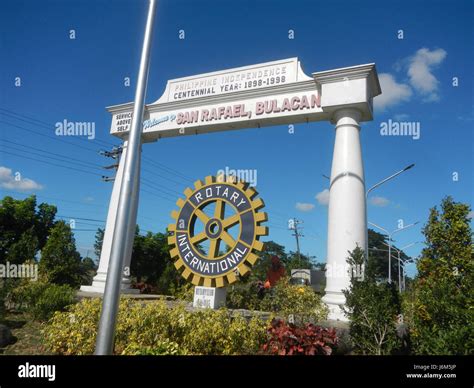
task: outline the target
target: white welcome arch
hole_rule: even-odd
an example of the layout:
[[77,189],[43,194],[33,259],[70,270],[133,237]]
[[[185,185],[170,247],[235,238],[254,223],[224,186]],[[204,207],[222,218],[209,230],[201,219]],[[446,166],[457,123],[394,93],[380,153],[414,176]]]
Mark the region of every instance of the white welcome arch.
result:
[[[356,246],[365,247],[367,226],[364,171],[359,137],[360,122],[373,120],[373,98],[382,93],[374,63],[312,73],[311,77],[305,75],[297,58],[288,59],[176,79],[168,81],[165,92],[155,103],[145,105],[142,143],[152,142],[162,138],[247,128],[315,121],[329,121],[335,125],[336,132],[330,183],[330,197],[328,215],[328,226],[326,288],[323,300],[330,308],[330,319],[346,320],[340,308],[346,302],[342,290],[349,286],[349,275],[346,265],[347,256]],[[118,206],[118,200],[122,180],[132,178],[124,176],[124,165],[127,140],[132,120],[133,102],[106,108],[112,115],[111,134],[124,140],[123,152],[118,168],[110,201],[99,267],[92,286],[81,286],[83,291],[104,293]],[[122,278],[122,292],[130,292],[128,276]],[[129,267],[132,247],[128,245],[127,250],[125,267]],[[132,179],[139,181],[139,170]],[[134,233],[132,226],[128,233]],[[136,216],[136,206],[133,210]]]

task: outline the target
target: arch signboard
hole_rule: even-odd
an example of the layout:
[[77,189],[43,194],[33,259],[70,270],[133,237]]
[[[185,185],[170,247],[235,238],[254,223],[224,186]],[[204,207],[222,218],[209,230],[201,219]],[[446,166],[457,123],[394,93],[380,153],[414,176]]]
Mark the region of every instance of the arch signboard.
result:
[[[364,247],[366,238],[366,211],[364,174],[359,135],[361,122],[373,120],[373,98],[382,93],[374,64],[367,64],[305,74],[297,57],[260,64],[169,80],[161,97],[155,102],[145,105],[142,140],[146,143],[169,137],[182,136],[258,127],[319,121],[327,121],[335,125],[335,141],[331,174],[328,219],[327,264],[327,279],[324,300],[330,308],[330,319],[346,319],[339,307],[346,302],[342,290],[349,286],[349,272],[346,266],[347,252],[358,246]],[[95,278],[92,286],[83,286],[83,290],[103,292],[107,270],[117,206],[120,183],[123,178],[122,160],[117,172],[110,204],[98,273]],[[127,138],[132,119],[133,102],[107,107],[112,116],[111,134],[124,140],[124,153],[127,147]],[[126,290],[128,280],[125,275],[122,287]],[[138,179],[139,173],[133,179]]]

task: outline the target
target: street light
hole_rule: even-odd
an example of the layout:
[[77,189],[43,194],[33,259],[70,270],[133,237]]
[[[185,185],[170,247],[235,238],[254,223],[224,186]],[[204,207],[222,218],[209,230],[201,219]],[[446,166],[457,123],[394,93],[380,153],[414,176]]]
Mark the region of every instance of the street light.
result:
[[[398,269],[398,277],[399,291],[401,294],[401,285],[400,266],[400,262],[402,262],[404,267],[405,261],[402,261],[400,257],[402,251],[403,251],[414,245],[418,244],[420,242],[414,242],[398,249],[395,247],[391,247],[397,251]],[[403,277],[405,277],[405,272],[403,267],[404,276],[403,274]],[[384,242],[383,243],[388,246],[390,245]],[[404,282],[402,283],[405,283],[405,279]]]
[[383,228],[378,225],[371,222],[367,222],[371,225],[385,232],[388,238],[389,263],[388,270],[388,282],[391,283],[391,243],[392,237],[394,234],[411,227],[416,225],[420,222],[417,221],[417,222],[407,225],[401,228],[396,229],[390,232],[387,230]]
[[[416,164],[412,163],[401,170],[382,180],[371,187],[366,191],[366,207],[367,205],[368,194],[376,188],[380,186],[384,183],[394,178],[404,172],[414,167],[415,165]],[[366,247],[365,245],[366,250],[365,255],[366,253],[366,262],[368,259],[368,228],[366,228]],[[366,210],[366,218],[367,216],[367,208]],[[366,220],[367,222],[367,217]]]
[[[403,279],[403,290],[405,290],[405,272],[404,267],[406,263],[413,262],[413,259],[403,260],[400,258],[396,256],[392,255],[391,257],[397,260],[399,265],[399,275],[400,273],[400,263],[402,263]],[[388,252],[388,250],[382,249],[380,249],[376,247],[371,247],[373,248],[369,248],[369,250],[373,250],[377,251]],[[401,292],[400,283],[401,282],[400,275],[399,276],[399,292]]]
[[[373,248],[369,248],[369,250],[373,250],[383,252],[389,252],[388,249],[382,249],[375,247],[371,247]],[[399,268],[399,272],[400,270],[400,261],[404,263],[405,262],[398,257],[393,255],[391,255],[391,258],[398,260]],[[400,282],[400,274],[399,276],[399,284]],[[399,292],[401,292],[400,290],[400,286],[399,288]],[[387,245],[389,244],[384,244]]]

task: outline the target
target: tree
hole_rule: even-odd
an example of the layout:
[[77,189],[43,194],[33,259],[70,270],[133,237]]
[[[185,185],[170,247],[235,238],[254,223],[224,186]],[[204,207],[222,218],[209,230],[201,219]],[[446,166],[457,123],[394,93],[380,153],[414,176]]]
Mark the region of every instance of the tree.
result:
[[6,257],[6,261],[16,264],[21,264],[27,261],[34,261],[38,249],[39,243],[38,239],[34,232],[34,228],[31,228],[26,231],[22,233],[19,239],[11,244],[8,250]]
[[105,230],[101,228],[98,228],[98,229],[95,236],[94,251],[96,255],[96,256],[100,258],[101,254],[104,236]]
[[292,269],[313,269],[314,267],[312,260],[311,261],[312,258],[306,255],[299,253],[290,251],[286,258],[285,263],[286,270],[288,275],[290,275]]
[[41,253],[41,259],[39,265],[39,271],[40,275],[46,278],[48,282],[59,284],[67,284],[75,287],[79,285],[81,281],[81,258],[76,249],[74,237],[70,227],[63,221],[58,221],[50,231],[50,235]]
[[0,202],[0,263],[5,263],[6,260],[20,264],[35,257],[36,253],[44,247],[49,233],[54,224],[54,220],[57,210],[55,206],[43,203],[36,207],[36,196],[33,195],[22,200],[18,200],[8,196],[4,197]]
[[51,229],[55,223],[55,218],[57,211],[56,206],[47,204],[42,202],[38,207],[38,211],[36,215],[35,229],[36,235],[38,239],[38,249],[42,249],[46,243],[49,234]]
[[[167,239],[167,234],[147,232],[145,235],[141,235],[139,227],[137,224],[135,232],[130,269],[131,275],[135,278],[137,282],[144,282],[152,285],[157,286],[159,292],[168,294],[173,292],[185,282],[174,266],[174,262],[171,258],[169,253],[170,249]],[[95,239],[94,247],[96,255],[100,257],[103,242],[104,230],[99,228],[96,234]]]
[[349,289],[343,291],[346,298],[346,306],[344,310],[350,321],[350,335],[356,352],[363,354],[373,354],[378,355],[391,354],[397,351],[401,344],[396,332],[396,322],[397,316],[400,312],[400,305],[399,296],[393,283],[378,282],[376,276],[376,262],[373,256],[369,254],[368,262],[362,273],[361,271],[365,258],[364,251],[358,246],[350,255],[347,261],[352,269],[350,285]]
[[81,260],[80,267],[81,284],[88,284],[92,283],[93,277],[95,275],[97,268],[96,264],[92,258],[89,257],[85,257]]
[[268,270],[271,264],[271,257],[276,256],[284,263],[286,263],[287,255],[285,251],[285,247],[273,241],[269,241],[264,243],[264,247],[259,259],[255,264],[252,269],[250,276],[247,276],[242,279],[244,281],[252,281],[259,280],[264,281],[266,278]]
[[442,200],[440,212],[436,207],[430,209],[429,220],[423,230],[426,241],[426,245],[417,264],[418,274],[413,285],[415,294],[414,325],[412,331],[414,342],[415,352],[419,354],[472,354],[474,350],[474,329],[472,323],[474,319],[474,254],[472,236],[468,215],[471,208],[465,204],[454,202],[451,197],[447,197]]
[[27,198],[23,200],[16,200],[8,196],[1,201],[0,212],[0,263],[5,263],[8,252],[10,247],[21,238],[21,235],[35,225],[35,216],[36,198],[33,196]]
[[139,229],[137,226],[134,243],[130,270],[132,275],[136,277],[138,282],[144,281],[151,284],[156,284],[157,281],[164,268],[163,252],[162,250],[164,242],[164,235],[159,233],[155,234],[148,231],[146,235],[139,235]]

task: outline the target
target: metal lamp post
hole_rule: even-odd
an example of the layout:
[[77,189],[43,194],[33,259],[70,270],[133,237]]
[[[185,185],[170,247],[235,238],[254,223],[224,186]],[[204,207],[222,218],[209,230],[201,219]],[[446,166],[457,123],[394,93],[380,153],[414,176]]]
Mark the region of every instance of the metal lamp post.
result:
[[[405,261],[400,258],[396,256],[393,255],[391,256],[394,260],[395,258],[398,262],[399,268],[399,291],[401,294],[401,289],[400,284],[401,280],[400,273],[400,263],[402,263],[403,279],[403,284],[405,284],[405,274],[404,267],[405,263],[410,261],[411,260],[407,260]],[[378,251],[388,252],[388,250],[382,249],[376,248],[378,247],[372,247],[374,248],[369,248],[369,250],[373,250]],[[403,291],[405,288],[405,286],[403,286]]]
[[414,226],[419,223],[417,220],[417,222],[407,225],[401,228],[396,229],[392,231],[391,232],[383,228],[378,225],[368,221],[368,225],[369,224],[385,232],[388,238],[389,265],[388,266],[388,282],[391,283],[391,244],[392,236],[396,233]]
[[153,30],[153,23],[156,7],[156,0],[150,0],[142,50],[130,133],[128,139],[128,148],[125,159],[124,172],[124,179],[121,185],[111,251],[100,320],[97,336],[95,355],[107,355],[113,352],[114,339],[120,292],[121,281],[126,252],[132,253],[127,248],[132,242],[134,237],[133,233],[128,233],[131,225],[135,225],[136,221],[132,211],[137,200],[137,190],[139,182],[135,179],[139,170],[143,115],[150,58],[150,53]]
[[[398,278],[399,288],[399,292],[401,292],[401,280],[400,267],[400,263],[403,263],[403,267],[405,263],[405,261],[401,260],[401,252],[409,248],[410,247],[415,245],[419,243],[420,242],[414,242],[400,248],[400,249],[395,248],[397,247],[391,247],[397,252],[398,268]],[[385,245],[389,246],[390,245],[384,242]]]
[[[415,164],[410,164],[410,165],[382,180],[371,187],[366,191],[366,202],[367,204],[368,196],[371,191],[372,191],[383,184],[415,166]],[[368,257],[368,230],[367,228],[366,235],[366,242],[365,257],[367,263]],[[367,215],[367,210],[366,212],[366,217]]]

